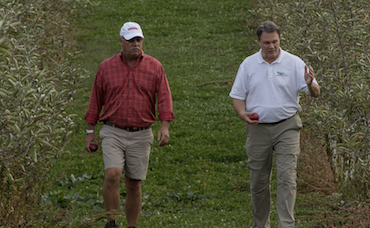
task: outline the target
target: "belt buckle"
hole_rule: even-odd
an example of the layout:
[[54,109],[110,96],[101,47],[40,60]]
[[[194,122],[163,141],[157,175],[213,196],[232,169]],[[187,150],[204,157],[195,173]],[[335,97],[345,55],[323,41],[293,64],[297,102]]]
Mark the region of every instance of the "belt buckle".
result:
[[138,127],[132,127],[132,132],[136,132],[142,130],[142,128]]
[[134,132],[137,131],[137,127],[127,127],[124,129],[130,132]]

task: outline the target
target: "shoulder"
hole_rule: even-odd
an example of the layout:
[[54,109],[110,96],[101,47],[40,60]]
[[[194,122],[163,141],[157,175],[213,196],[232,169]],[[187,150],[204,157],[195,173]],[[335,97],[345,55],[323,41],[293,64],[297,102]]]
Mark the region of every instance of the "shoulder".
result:
[[249,56],[244,59],[240,66],[242,67],[251,66],[252,66],[259,63],[260,61],[260,57],[259,59],[260,52],[258,52]]
[[280,65],[282,69],[288,70],[291,72],[290,76],[297,76],[295,77],[303,78],[305,66],[306,65],[304,61],[299,57],[298,56],[285,51],[283,51],[283,57]]
[[298,56],[288,52],[281,49],[281,50],[283,57],[283,61],[289,62],[291,65],[292,63],[299,64],[304,64],[304,61],[299,57]]
[[162,66],[162,63],[161,65],[160,61],[153,57],[149,55],[143,53],[143,59],[146,63],[151,64],[158,66]]
[[116,64],[120,62],[120,58],[121,54],[119,53],[117,54],[116,55],[106,59],[101,62],[100,67],[101,68],[102,68]]
[[260,51],[256,53],[251,55],[245,58],[241,64],[240,63],[239,71],[244,72],[248,72],[259,67],[263,62]]
[[164,69],[160,61],[153,57],[146,54],[143,54],[143,58],[141,63],[143,68],[147,69],[148,71],[149,69],[154,73],[160,75],[162,75],[164,71]]

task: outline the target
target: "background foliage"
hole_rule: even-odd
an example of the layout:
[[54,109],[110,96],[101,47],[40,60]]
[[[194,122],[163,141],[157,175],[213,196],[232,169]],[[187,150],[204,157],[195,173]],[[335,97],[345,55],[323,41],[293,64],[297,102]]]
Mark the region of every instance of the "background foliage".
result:
[[81,86],[81,82],[86,76],[85,71],[73,65],[74,52],[69,52],[71,49],[69,25],[73,10],[82,3],[62,1],[39,1],[5,0],[0,2],[0,120],[0,212],[1,224],[5,227],[23,227],[38,224],[46,219],[44,212],[40,204],[45,178],[49,171],[55,164],[59,157],[65,150],[65,146],[77,129],[77,124],[72,120],[73,114],[67,114],[66,109],[77,91]]

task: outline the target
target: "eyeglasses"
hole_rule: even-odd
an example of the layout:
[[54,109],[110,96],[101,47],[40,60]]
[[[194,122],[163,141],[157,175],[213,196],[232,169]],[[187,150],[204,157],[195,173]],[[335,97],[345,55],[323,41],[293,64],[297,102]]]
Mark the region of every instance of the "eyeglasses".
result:
[[126,40],[127,42],[132,43],[135,41],[140,42],[144,39],[140,37],[135,37],[129,40]]

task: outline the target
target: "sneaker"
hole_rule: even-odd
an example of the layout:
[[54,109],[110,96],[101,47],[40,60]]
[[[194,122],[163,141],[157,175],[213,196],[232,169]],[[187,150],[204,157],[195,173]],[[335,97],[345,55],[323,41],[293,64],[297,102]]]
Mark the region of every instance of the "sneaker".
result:
[[111,221],[110,221],[106,223],[105,228],[118,228],[119,227],[118,222],[117,224],[115,220]]

